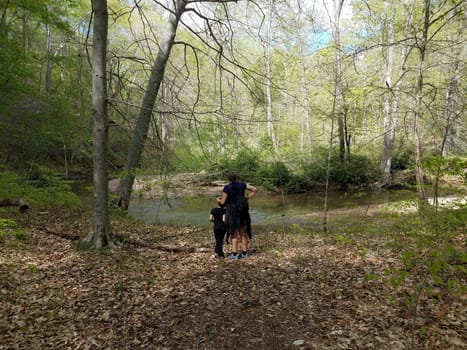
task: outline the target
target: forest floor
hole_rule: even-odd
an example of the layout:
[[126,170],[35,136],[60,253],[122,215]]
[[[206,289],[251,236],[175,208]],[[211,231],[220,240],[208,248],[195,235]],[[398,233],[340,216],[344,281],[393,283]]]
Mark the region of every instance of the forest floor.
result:
[[[268,227],[254,227],[250,257],[242,260],[216,259],[212,257],[213,235],[210,227],[181,227],[140,224],[125,218],[112,219],[113,231],[124,243],[120,248],[98,252],[80,247],[73,239],[86,236],[89,225],[87,212],[30,212],[21,215],[2,209],[1,216],[16,220],[16,228],[3,222],[0,238],[0,349],[269,349],[467,349],[467,299],[465,294],[453,291],[453,286],[466,285],[466,274],[451,273],[451,289],[442,284],[429,288],[432,282],[423,267],[415,265],[409,270],[403,268],[401,253],[414,238],[398,232],[382,218],[374,217],[374,232],[332,233],[323,234],[303,227],[284,230]],[[460,252],[466,252],[465,226],[461,226],[455,243]]]

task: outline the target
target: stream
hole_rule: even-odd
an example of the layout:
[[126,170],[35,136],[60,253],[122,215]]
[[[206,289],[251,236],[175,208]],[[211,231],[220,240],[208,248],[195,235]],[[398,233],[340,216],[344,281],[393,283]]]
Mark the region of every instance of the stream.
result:
[[[215,196],[194,197],[163,199],[136,198],[131,200],[128,212],[131,217],[146,223],[181,225],[210,225],[208,219],[211,208],[216,206]],[[250,213],[253,224],[269,224],[282,223],[286,219],[303,216],[307,214],[323,212],[324,203],[324,193],[306,193],[279,195],[281,194],[260,193],[250,201]],[[354,193],[333,192],[328,194],[328,209],[333,210],[380,204],[404,200],[412,200],[416,198],[416,193],[406,190],[393,190],[389,191],[358,192]]]

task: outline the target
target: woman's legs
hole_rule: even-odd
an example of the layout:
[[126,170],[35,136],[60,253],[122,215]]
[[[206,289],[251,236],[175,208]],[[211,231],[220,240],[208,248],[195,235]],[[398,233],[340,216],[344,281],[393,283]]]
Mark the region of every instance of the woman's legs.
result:
[[240,228],[239,232],[241,239],[242,252],[246,253],[248,250],[248,239],[246,231],[246,227],[244,226]]
[[239,232],[240,231],[236,230],[232,233],[231,238],[231,245],[232,249],[231,250],[233,254],[236,254],[238,249],[238,240]]
[[[235,260],[248,257],[248,239],[246,231],[246,227],[242,227],[239,229],[234,231],[232,235],[232,252],[230,256],[230,258]],[[241,254],[239,254],[238,249],[238,241],[240,235],[241,245],[242,249]]]

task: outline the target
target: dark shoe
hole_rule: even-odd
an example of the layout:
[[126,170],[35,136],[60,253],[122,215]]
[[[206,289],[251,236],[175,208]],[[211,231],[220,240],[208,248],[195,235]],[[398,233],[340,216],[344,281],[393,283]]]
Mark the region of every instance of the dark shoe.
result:
[[234,260],[238,260],[240,259],[240,255],[237,253],[231,253],[228,257],[229,259]]
[[240,255],[241,260],[242,259],[250,257],[248,256],[250,255],[246,252],[242,252]]

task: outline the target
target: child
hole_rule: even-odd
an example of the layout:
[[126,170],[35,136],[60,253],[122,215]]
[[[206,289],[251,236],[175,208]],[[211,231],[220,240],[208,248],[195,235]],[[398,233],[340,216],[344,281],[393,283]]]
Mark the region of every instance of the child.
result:
[[[226,232],[225,218],[225,214],[226,210],[225,211],[224,205],[217,203],[217,207],[212,209],[209,216],[209,220],[214,223],[215,248],[216,258],[224,258],[223,246],[223,242]],[[216,199],[219,200],[220,196]]]

